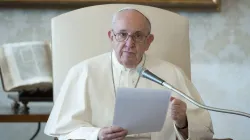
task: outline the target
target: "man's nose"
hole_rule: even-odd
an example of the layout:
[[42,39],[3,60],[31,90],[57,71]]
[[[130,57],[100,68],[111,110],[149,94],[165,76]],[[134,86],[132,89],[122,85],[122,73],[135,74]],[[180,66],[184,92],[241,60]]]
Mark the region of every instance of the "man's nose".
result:
[[126,46],[130,47],[134,47],[135,46],[135,42],[133,38],[133,36],[128,36],[127,40],[126,41]]

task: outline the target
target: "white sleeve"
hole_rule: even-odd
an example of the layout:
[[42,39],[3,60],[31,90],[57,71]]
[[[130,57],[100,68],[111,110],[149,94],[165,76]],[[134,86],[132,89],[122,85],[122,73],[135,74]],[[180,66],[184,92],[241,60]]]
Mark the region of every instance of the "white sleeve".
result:
[[75,130],[64,136],[64,137],[66,140],[73,139],[77,139],[92,140],[97,140],[98,136],[98,135],[100,128],[92,127],[83,127],[79,128]]
[[96,127],[91,124],[91,116],[92,118],[89,96],[87,92],[86,87],[87,73],[88,73],[87,69],[81,68],[74,68],[74,67],[70,69],[64,82],[63,83],[57,98],[55,102],[48,120],[45,127],[44,133],[50,136],[55,137],[59,137],[63,139],[78,139],[93,140],[97,140],[98,135],[100,128]]

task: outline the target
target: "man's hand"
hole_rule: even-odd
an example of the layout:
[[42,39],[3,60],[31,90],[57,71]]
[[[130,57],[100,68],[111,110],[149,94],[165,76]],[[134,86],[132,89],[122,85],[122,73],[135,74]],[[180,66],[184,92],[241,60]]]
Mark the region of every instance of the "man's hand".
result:
[[120,127],[114,126],[110,126],[112,127],[105,127],[101,129],[98,135],[98,140],[123,140],[127,134],[127,130],[124,129]]
[[188,124],[187,120],[186,111],[187,108],[186,103],[180,100],[173,97],[170,98],[171,104],[171,117],[174,121],[175,125],[179,128],[182,128],[188,125],[187,122]]

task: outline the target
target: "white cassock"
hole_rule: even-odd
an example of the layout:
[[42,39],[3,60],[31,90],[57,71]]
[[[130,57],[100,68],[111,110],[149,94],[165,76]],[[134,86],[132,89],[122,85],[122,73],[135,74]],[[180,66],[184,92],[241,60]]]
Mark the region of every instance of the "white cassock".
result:
[[[97,140],[97,136],[100,129],[112,125],[114,111],[115,97],[114,82],[115,84],[115,88],[120,87],[135,87],[139,76],[135,69],[127,69],[118,62],[114,54],[110,52],[84,61],[71,68],[60,90],[60,92],[54,105],[44,130],[45,134],[65,140],[70,139],[76,139]],[[197,91],[181,70],[173,64],[145,55],[138,67],[143,66],[188,95],[200,102],[202,101]],[[179,98],[187,103],[187,112],[189,139],[187,140],[210,140],[213,136],[213,131],[212,122],[208,111],[199,108],[191,104],[175,93],[172,93],[172,96]],[[165,124],[160,132],[156,132],[141,134],[127,136],[126,140],[176,140],[176,137],[182,138],[174,124],[170,116],[170,113],[167,113]],[[141,88],[147,88],[162,89],[163,87],[144,78],[140,78],[136,87]],[[113,73],[111,68],[111,67],[113,67]],[[114,77],[112,79],[112,72]]]

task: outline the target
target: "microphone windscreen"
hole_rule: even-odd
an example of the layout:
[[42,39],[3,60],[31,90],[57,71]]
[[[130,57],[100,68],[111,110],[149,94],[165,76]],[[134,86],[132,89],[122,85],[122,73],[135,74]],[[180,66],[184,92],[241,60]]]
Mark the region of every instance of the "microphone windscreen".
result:
[[143,67],[139,68],[138,67],[137,71],[140,75],[140,76],[150,80],[159,84],[162,85],[162,84],[164,81],[164,80],[160,78],[145,68]]
[[137,71],[140,75],[141,76],[142,76],[142,72],[146,70],[144,67],[140,67],[136,69],[138,70]]

